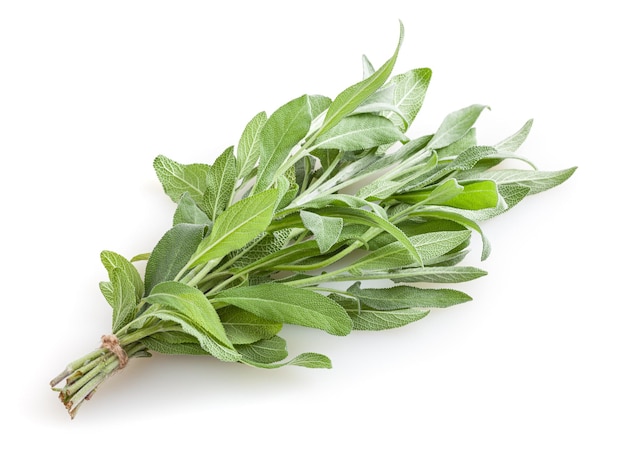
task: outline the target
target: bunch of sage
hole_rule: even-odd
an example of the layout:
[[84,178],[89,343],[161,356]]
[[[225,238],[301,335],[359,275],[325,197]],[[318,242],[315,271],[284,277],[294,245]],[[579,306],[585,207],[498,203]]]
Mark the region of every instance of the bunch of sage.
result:
[[[483,260],[489,256],[490,245],[479,223],[507,211],[527,196],[555,187],[569,178],[576,168],[544,172],[516,153],[533,124],[529,120],[518,132],[494,145],[478,145],[474,125],[486,106],[475,104],[449,114],[433,134],[411,139],[406,133],[422,106],[432,71],[423,67],[391,76],[403,38],[403,28],[392,57],[377,69],[363,57],[364,78],[332,99],[318,95],[304,95],[293,99],[268,116],[264,111],[250,119],[236,146],[229,147],[210,165],[203,163],[185,165],[161,155],[155,158],[154,168],[166,194],[176,203],[172,226],[150,252],[129,259],[109,250],[100,254],[109,279],[100,283],[101,292],[112,309],[112,333],[103,337],[101,347],[69,364],[51,383],[72,417],[103,381],[133,358],[149,356],[151,351],[169,354],[209,355],[223,361],[268,368],[294,365],[312,368],[330,368],[332,362],[323,354],[303,353],[289,359],[285,341],[279,334],[284,324],[307,326],[340,336],[355,330],[381,330],[402,326],[425,317],[432,310],[470,301],[469,295],[451,288],[432,288],[433,284],[463,283],[487,274],[477,267],[459,265],[468,253],[472,235],[480,236]],[[510,158],[520,160],[523,168],[505,168],[499,163]],[[143,277],[134,263],[147,260]],[[337,288],[347,281],[353,282],[348,288]]]

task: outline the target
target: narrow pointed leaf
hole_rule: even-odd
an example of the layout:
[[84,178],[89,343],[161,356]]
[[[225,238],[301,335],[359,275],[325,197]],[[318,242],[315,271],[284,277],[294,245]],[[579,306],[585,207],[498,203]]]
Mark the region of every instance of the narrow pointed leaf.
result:
[[406,308],[441,308],[448,307],[472,300],[470,296],[460,291],[449,289],[428,289],[405,285],[386,288],[361,288],[361,283],[357,282],[348,288],[346,292],[368,307],[378,310],[394,310]]
[[241,179],[245,178],[253,169],[259,158],[261,145],[260,140],[260,132],[267,120],[267,114],[264,112],[260,112],[247,124],[238,143],[237,150],[237,177]]
[[203,210],[206,211],[208,217],[213,221],[219,216],[229,204],[233,195],[237,174],[237,170],[235,157],[233,153],[233,147],[230,147],[220,155],[209,169],[207,176],[207,186],[202,200]]
[[276,173],[293,148],[306,136],[311,124],[311,107],[308,95],[303,95],[282,106],[271,115],[260,131],[260,157],[256,182],[253,192],[260,192],[271,186],[280,173]]
[[319,131],[318,135],[322,135],[335,126],[346,116],[356,109],[364,100],[380,88],[390,76],[396,61],[404,36],[404,27],[400,22],[400,37],[394,53],[391,58],[382,65],[379,69],[366,79],[358,83],[351,86],[340,93],[330,105],[323,124]]
[[320,329],[334,335],[347,335],[351,329],[350,321],[343,309],[325,296],[311,291],[279,284],[263,284],[254,286],[229,289],[224,291],[215,296],[214,300],[226,304],[231,304],[271,321],[298,325]]
[[277,195],[276,189],[271,189],[243,199],[233,204],[216,219],[210,235],[200,242],[189,263],[190,268],[204,262],[215,259],[219,259],[231,252],[242,248],[266,229],[272,218]]
[[128,323],[134,318],[136,302],[135,289],[134,285],[128,278],[125,272],[120,268],[112,268],[110,275],[110,281],[112,289],[112,304],[113,308],[112,325],[112,332],[115,333]]
[[488,106],[475,104],[447,115],[429,143],[427,147],[434,150],[445,147],[455,142],[463,137],[472,127],[481,113]]

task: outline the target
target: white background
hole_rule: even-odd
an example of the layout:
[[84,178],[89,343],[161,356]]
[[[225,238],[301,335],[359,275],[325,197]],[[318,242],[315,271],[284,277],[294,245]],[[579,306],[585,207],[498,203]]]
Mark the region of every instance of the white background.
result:
[[[622,448],[626,446],[625,327],[623,194],[625,78],[623,21],[614,1],[359,1],[265,2],[62,1],[0,1],[0,99],[2,307],[2,410],[0,444],[4,447],[31,447],[38,443],[74,448],[128,447],[196,444],[202,447],[323,447],[546,448],[565,447]],[[475,301],[432,314],[421,322],[397,330],[332,337],[317,331],[289,328],[286,333],[291,354],[316,350],[332,357],[333,370],[310,370],[294,367],[266,371],[204,358],[163,356],[137,360],[108,381],[72,422],[46,383],[70,361],[96,347],[110,325],[109,309],[96,284],[105,277],[98,253],[107,248],[128,256],[149,251],[170,223],[174,206],[164,194],[152,169],[152,158],[162,153],[182,163],[207,162],[237,140],[246,122],[261,109],[269,112],[302,93],[334,95],[361,78],[360,57],[365,52],[376,66],[392,55],[401,18],[407,32],[395,73],[418,67],[432,67],[433,77],[424,107],[409,134],[413,137],[433,132],[447,113],[476,102],[492,106],[478,121],[479,142],[490,145],[514,132],[531,116],[536,121],[530,136],[520,151],[545,170],[580,167],[566,184],[528,200],[483,226],[493,246],[491,258],[480,264],[478,240],[468,261],[489,271],[489,276],[458,287],[472,295]]]

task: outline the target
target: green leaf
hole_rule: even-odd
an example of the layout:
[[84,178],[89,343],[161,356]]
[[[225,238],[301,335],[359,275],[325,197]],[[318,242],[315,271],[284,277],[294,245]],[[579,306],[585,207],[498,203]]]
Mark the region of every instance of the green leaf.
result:
[[363,77],[365,79],[371,76],[375,71],[376,70],[373,65],[367,57],[366,55],[362,55],[362,59]]
[[529,188],[528,195],[536,194],[555,187],[564,182],[576,171],[577,167],[573,167],[568,169],[556,171],[546,171],[526,170],[510,169],[492,170],[477,174],[472,174],[471,180],[491,180],[495,182],[499,185],[512,185],[523,186]]
[[308,95],[303,95],[282,106],[271,115],[260,131],[260,155],[256,183],[253,189],[253,193],[262,191],[272,185],[278,175],[277,171],[294,147],[303,140],[309,130],[311,123],[311,107]]
[[191,322],[189,318],[173,310],[164,310],[158,310],[142,315],[145,319],[153,318],[157,318],[163,321],[176,323],[180,325],[181,331],[195,338],[203,350],[222,361],[233,362],[241,361],[242,356],[235,350],[216,339],[210,334],[206,333]]
[[262,318],[247,311],[233,306],[229,306],[218,310],[219,316],[228,337],[231,342],[236,345],[253,343],[260,340],[273,338],[282,328],[282,324],[273,322]]
[[192,267],[210,260],[220,259],[228,253],[242,248],[266,229],[272,218],[277,196],[277,192],[274,188],[240,200],[229,207],[215,221],[211,234],[201,241],[189,261],[188,268]]
[[435,150],[448,146],[460,139],[471,129],[481,113],[487,106],[476,104],[454,112],[445,117],[444,120],[427,146],[427,148]]
[[209,353],[199,344],[198,339],[182,331],[169,330],[166,332],[159,332],[143,338],[141,341],[152,351],[164,354],[189,355],[208,355]]
[[267,114],[264,112],[260,112],[247,124],[238,143],[237,150],[237,177],[242,179],[252,172],[259,158],[261,147],[260,136],[260,132],[267,120]]
[[474,267],[466,266],[437,266],[433,267],[411,268],[397,270],[387,274],[387,278],[397,282],[404,282],[417,283],[421,282],[430,283],[457,283],[470,281],[486,275],[486,271]]
[[334,335],[346,335],[351,331],[350,321],[343,309],[325,296],[311,291],[274,283],[245,287],[228,289],[219,293],[213,300],[219,302],[233,305],[271,321],[292,324],[320,329]]
[[112,332],[115,333],[131,321],[134,317],[136,304],[135,287],[126,274],[123,269],[115,267],[110,271],[110,282],[112,290],[112,306],[113,310],[112,321]]
[[154,286],[162,282],[173,280],[176,276],[185,266],[198,247],[204,237],[206,229],[206,225],[181,223],[176,225],[167,231],[155,247],[151,254],[146,266],[145,281],[145,291],[148,295]]
[[114,252],[105,250],[100,253],[101,260],[108,273],[109,277],[111,277],[112,271],[117,268],[121,270],[131,282],[134,287],[135,298],[138,302],[143,297],[144,291],[144,284],[140,274],[133,264],[122,256]]
[[428,315],[429,310],[417,308],[407,308],[396,310],[378,310],[372,309],[366,306],[360,306],[357,301],[352,300],[336,295],[332,295],[335,300],[342,305],[352,320],[354,330],[376,331],[385,330],[401,327],[421,319]]
[[145,301],[151,304],[157,304],[170,311],[174,311],[185,317],[186,320],[204,333],[212,336],[216,339],[223,345],[229,348],[233,348],[232,344],[227,336],[219,316],[213,306],[200,290],[179,282],[168,281],[156,285],[152,290],[150,295],[145,298]]
[[408,308],[441,308],[448,307],[472,300],[470,296],[460,291],[449,289],[426,289],[405,285],[386,288],[369,288],[361,289],[361,282],[356,282],[347,289],[347,293],[360,301],[360,303],[377,310],[394,310]]
[[322,254],[327,252],[337,241],[341,233],[343,226],[343,219],[339,217],[327,217],[318,215],[308,211],[302,210],[300,212],[300,216],[305,227],[312,232]]
[[343,217],[344,223],[365,224],[380,229],[391,235],[401,244],[407,249],[407,254],[413,257],[413,262],[422,262],[421,257],[405,234],[396,226],[388,220],[368,211],[360,209],[352,209],[340,207],[327,207],[323,209],[318,209],[318,214],[325,216],[330,216]]
[[335,126],[345,117],[355,110],[363,101],[379,89],[384,84],[391,74],[397,58],[404,36],[404,28],[402,23],[400,23],[400,37],[394,53],[391,58],[384,63],[379,69],[366,79],[349,87],[340,93],[330,105],[327,112],[323,123],[317,135],[322,135]]
[[514,152],[523,144],[527,137],[531,129],[533,123],[533,119],[527,121],[521,129],[511,136],[493,146],[499,152]]
[[490,244],[486,236],[483,232],[481,227],[473,220],[458,211],[453,209],[449,209],[444,206],[426,206],[411,214],[411,216],[418,217],[428,217],[447,220],[460,224],[479,233],[482,239],[483,248],[481,255],[481,260],[485,260],[489,256],[491,248]]
[[306,352],[308,353],[303,353],[286,362],[278,363],[262,363],[245,357],[241,362],[259,368],[271,369],[278,368],[290,365],[311,368],[323,368],[330,369],[332,366],[330,359],[324,355],[316,353]]
[[282,229],[266,234],[261,239],[253,241],[240,250],[244,254],[239,254],[239,250],[231,255],[237,257],[236,261],[232,263],[233,267],[238,268],[245,267],[262,258],[275,253],[282,249],[286,243],[290,235],[291,231],[290,229]]
[[209,165],[205,164],[194,164],[186,165],[178,163],[162,155],[158,155],[154,161],[154,168],[166,194],[177,204],[183,193],[187,192],[197,204],[200,204],[205,190],[207,186],[207,176],[209,169]]
[[396,114],[386,113],[384,115],[403,131],[406,132],[411,123],[414,121],[421,108],[431,79],[432,71],[427,68],[418,68],[396,76],[390,79],[390,83],[394,86],[393,103],[402,113],[407,122],[406,124]]
[[233,153],[233,147],[229,147],[216,159],[214,164],[209,169],[207,177],[207,187],[203,196],[202,204],[203,210],[207,212],[208,217],[213,221],[222,213],[229,204],[233,195],[234,190],[237,177],[236,159]]
[[[422,261],[425,264],[431,260],[455,248],[469,238],[471,231],[442,231],[416,235],[408,238],[411,244],[419,254]],[[393,242],[378,249],[370,253],[353,263],[351,266],[352,271],[368,270],[377,271],[403,267],[412,265],[416,262],[412,256],[400,242]]]
[[346,117],[330,130],[319,137],[313,143],[312,148],[321,149],[339,149],[343,151],[357,151],[395,142],[408,140],[404,134],[394,125],[392,121],[384,117],[377,115],[365,113],[354,115]]
[[174,214],[173,221],[174,226],[182,223],[206,225],[210,227],[213,224],[206,214],[201,210],[188,192],[184,192],[179,200],[177,208]]
[[286,347],[286,341],[282,338],[278,336],[272,336],[272,337],[254,342],[249,344],[237,345],[236,348],[238,352],[242,355],[242,362],[255,365],[255,366],[269,364],[280,361],[286,358],[288,354]]
[[477,210],[497,207],[500,196],[499,195],[497,185],[492,181],[478,181],[461,185],[453,178],[431,189],[426,189],[412,192],[408,192],[393,196],[392,198],[412,204],[439,205],[468,210]]

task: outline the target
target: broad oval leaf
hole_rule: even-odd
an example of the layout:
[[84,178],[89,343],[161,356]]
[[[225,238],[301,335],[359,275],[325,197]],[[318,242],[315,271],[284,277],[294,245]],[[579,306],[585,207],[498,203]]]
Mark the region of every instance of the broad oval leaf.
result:
[[154,286],[165,281],[173,280],[185,266],[198,247],[204,237],[207,225],[182,223],[176,225],[166,232],[157,244],[151,254],[146,265],[145,282],[145,293],[149,294]]
[[230,348],[233,348],[232,344],[227,336],[219,316],[213,306],[200,290],[179,282],[169,281],[156,285],[152,290],[150,295],[145,298],[145,301],[151,304],[157,304],[169,310],[177,312],[186,318],[187,321],[192,324],[205,333],[213,336],[224,345]]

